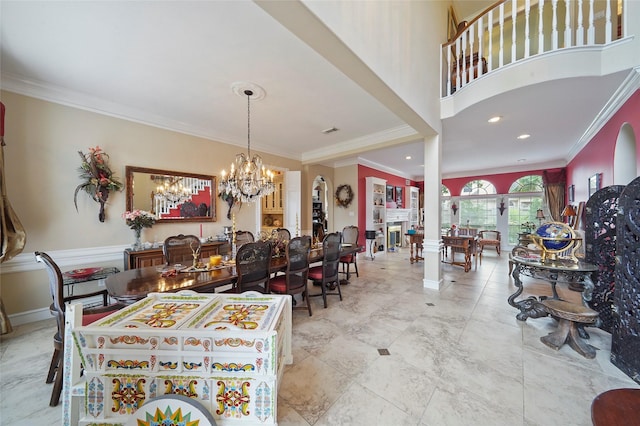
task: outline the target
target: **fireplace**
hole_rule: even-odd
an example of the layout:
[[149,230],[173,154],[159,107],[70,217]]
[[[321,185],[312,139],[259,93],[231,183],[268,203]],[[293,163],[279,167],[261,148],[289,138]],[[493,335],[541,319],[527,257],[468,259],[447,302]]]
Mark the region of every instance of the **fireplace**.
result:
[[402,222],[394,222],[392,223],[388,223],[387,228],[387,241],[388,251],[395,251],[399,247],[401,247],[402,243],[401,237],[402,233]]

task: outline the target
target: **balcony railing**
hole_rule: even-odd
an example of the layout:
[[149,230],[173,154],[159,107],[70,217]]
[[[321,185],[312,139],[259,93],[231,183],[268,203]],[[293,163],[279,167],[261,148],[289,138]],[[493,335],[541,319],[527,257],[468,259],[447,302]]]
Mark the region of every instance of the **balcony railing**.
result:
[[455,36],[442,46],[443,80],[443,97],[452,94],[466,85],[504,66],[536,56],[564,49],[581,48],[587,46],[605,45],[624,36],[624,29],[622,25],[625,0],[501,0],[467,23],[461,23]]

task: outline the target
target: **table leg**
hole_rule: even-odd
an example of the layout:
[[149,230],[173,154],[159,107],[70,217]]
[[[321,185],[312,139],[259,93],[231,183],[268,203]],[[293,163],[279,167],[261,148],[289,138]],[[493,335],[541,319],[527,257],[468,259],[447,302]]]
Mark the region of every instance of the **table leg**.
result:
[[517,288],[515,293],[508,297],[508,303],[521,311],[516,316],[516,318],[521,321],[526,321],[527,318],[536,318],[548,316],[548,313],[544,307],[535,296],[530,296],[525,299],[517,301],[515,299],[520,296],[523,291],[523,285],[520,279],[520,273],[522,266],[520,265],[515,265],[512,275],[515,285]]

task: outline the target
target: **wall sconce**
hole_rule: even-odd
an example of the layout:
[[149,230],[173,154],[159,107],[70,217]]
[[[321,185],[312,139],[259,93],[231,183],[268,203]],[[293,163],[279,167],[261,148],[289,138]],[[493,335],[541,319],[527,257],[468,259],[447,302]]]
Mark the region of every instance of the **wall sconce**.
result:
[[506,209],[504,202],[504,198],[501,198],[501,200],[500,204],[498,208],[498,212],[499,210],[501,217]]
[[544,214],[542,209],[538,209],[536,213],[536,217],[539,221],[539,226],[541,226],[541,223],[545,218]]
[[573,224],[573,220],[577,215],[575,208],[571,205],[569,203],[563,210],[561,214],[561,216],[569,218],[568,219],[568,223],[571,227]]
[[458,208],[458,207],[455,202],[451,205],[451,210],[452,210],[454,215],[456,215]]

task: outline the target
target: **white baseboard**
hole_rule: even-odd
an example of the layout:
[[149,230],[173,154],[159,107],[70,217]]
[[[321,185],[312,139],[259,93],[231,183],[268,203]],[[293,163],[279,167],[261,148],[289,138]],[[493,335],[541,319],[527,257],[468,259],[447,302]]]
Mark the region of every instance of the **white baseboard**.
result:
[[42,308],[35,310],[22,312],[14,314],[8,315],[10,321],[13,327],[29,323],[45,320],[53,318],[51,313],[48,308]]

